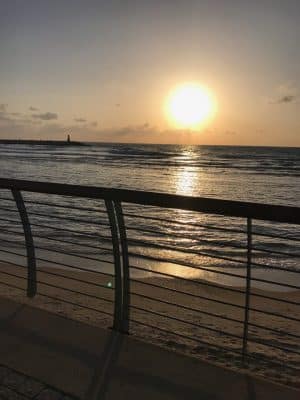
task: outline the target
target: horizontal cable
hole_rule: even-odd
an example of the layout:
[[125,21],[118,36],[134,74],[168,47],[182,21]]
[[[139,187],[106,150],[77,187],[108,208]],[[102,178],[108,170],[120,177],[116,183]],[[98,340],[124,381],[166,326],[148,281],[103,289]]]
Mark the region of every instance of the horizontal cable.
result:
[[[97,249],[105,251],[110,251],[106,247],[98,246],[92,246],[88,244],[82,244],[70,241],[63,239],[58,239],[52,238],[48,236],[35,234],[33,237],[46,239],[63,243],[72,244],[78,246],[87,247],[93,249]],[[269,268],[269,269],[286,271],[294,273],[299,273],[300,271],[287,267],[280,267],[271,265],[263,264],[252,262],[252,266],[263,268]],[[236,262],[246,264],[244,261],[216,256],[206,255],[208,257],[231,261],[232,262]],[[21,232],[14,231],[1,228],[1,231],[11,234],[15,234],[23,236],[24,235],[23,231]],[[70,231],[76,235],[87,236],[96,239],[97,237],[93,235],[86,234],[73,231]],[[169,259],[162,259],[160,260],[156,258],[150,258],[157,261],[168,262],[173,262]],[[134,255],[138,257],[151,257],[143,255],[132,253]],[[193,265],[184,265],[188,267],[201,269],[200,268]],[[226,274],[228,273],[219,271],[215,273]],[[239,275],[234,274],[234,276],[239,277]],[[60,229],[56,227],[52,229]],[[166,248],[161,246],[158,248]],[[181,262],[176,262],[174,263],[178,264]],[[112,242],[109,240],[110,244]],[[253,248],[255,250],[259,249]],[[178,251],[177,249],[173,251]],[[209,270],[212,272],[214,270]],[[107,239],[107,237],[104,238]],[[152,246],[152,244],[149,245]],[[261,249],[258,250],[261,251]]]
[[291,253],[283,252],[275,250],[271,250],[263,248],[253,247],[252,245],[251,250],[262,252],[273,254],[283,255],[283,256],[299,258],[300,256],[300,254],[295,253]]
[[25,203],[32,204],[43,205],[57,208],[61,208],[75,210],[87,211],[94,212],[98,212],[102,213],[107,214],[106,210],[103,210],[96,208],[95,209],[86,207],[70,206],[61,204],[44,202],[36,201],[29,200],[25,199]]
[[[69,276],[69,275],[60,274],[56,272],[52,272],[48,271],[38,268],[36,268],[36,271],[49,275],[53,276],[57,276],[61,277],[78,282],[91,285],[94,286],[99,287],[110,290],[113,290],[113,288],[108,286],[93,282],[87,281]],[[27,268],[29,267],[19,264],[14,264],[13,265],[24,269],[25,270],[29,269]],[[2,272],[0,269],[0,273]]]
[[200,324],[198,324],[184,320],[183,319],[168,315],[157,312],[149,309],[145,309],[141,307],[132,305],[129,306],[133,309],[134,309],[148,313],[161,317],[169,319],[182,323],[195,327],[215,332],[225,336],[233,337],[237,339],[242,339],[242,337],[238,335],[232,334],[228,332],[223,331]]
[[[246,307],[231,303],[227,302],[223,302],[223,301],[192,294],[188,292],[182,291],[176,289],[172,289],[164,286],[155,285],[155,284],[131,278],[131,280],[142,284],[156,287],[162,289],[168,290],[173,292],[188,295],[197,298],[201,298],[210,301],[216,302],[221,304],[228,305],[239,308],[244,310]],[[185,281],[190,282],[189,278],[185,278],[178,276],[169,274],[157,271],[150,271],[144,268],[138,267],[130,264],[130,268],[149,272],[167,277]],[[254,308],[248,308],[251,310],[268,315],[280,317],[286,319],[295,321],[300,322],[300,319],[286,316],[281,314],[269,312]],[[220,290],[224,288],[219,286]]]
[[[160,249],[167,250],[189,254],[193,254],[207,257],[241,264],[246,265],[246,261],[215,255],[201,251],[197,251],[190,249],[185,249],[172,246],[165,245],[161,245],[147,242],[136,239],[130,239],[129,237],[128,242],[136,243],[141,245]],[[95,234],[81,233],[70,229],[44,225],[43,224],[31,223],[32,226],[42,227],[43,228],[69,232],[73,234],[82,236],[89,237],[96,239],[100,238],[102,240],[107,242],[111,242],[111,238],[100,234]],[[297,273],[300,271],[285,267],[287,268],[271,265],[263,264],[252,262],[252,266],[260,268],[266,268],[270,269],[288,271],[293,273]],[[300,289],[300,287],[296,286],[288,286],[285,284],[277,283],[270,281],[265,283],[267,283],[294,288],[295,289]],[[18,223],[20,221],[3,218],[0,217],[0,219],[7,222]],[[219,271],[215,273],[225,274],[229,274],[224,272]],[[252,278],[253,280],[260,281],[260,278]],[[233,274],[231,275],[234,276],[239,277],[239,275]],[[190,266],[192,268],[196,268],[194,265],[194,267]],[[142,255],[137,255],[140,257]],[[166,262],[171,262],[170,260]]]
[[[93,234],[82,233],[69,229],[65,228],[61,228],[49,225],[45,225],[31,222],[30,225],[33,226],[56,230],[58,231],[69,232],[74,234],[81,235],[88,237],[99,238],[103,240],[107,240],[110,242],[111,242],[111,238],[103,235],[98,234]],[[8,222],[16,223],[16,222],[20,224],[20,221],[8,219],[0,217],[0,220]]]
[[1,281],[0,280],[0,285],[5,285],[11,287],[15,289],[20,289],[18,290],[26,291],[27,288],[25,287],[20,287],[16,285]]
[[[213,258],[222,260],[232,262],[238,263],[246,266],[246,261],[215,255],[201,251],[194,250],[190,249],[185,249],[167,245],[161,245],[156,243],[152,243],[148,241],[144,241],[137,239],[132,239],[128,238],[128,242],[136,243],[141,245],[145,247],[146,246],[155,248],[163,250],[168,250],[176,252],[188,254],[193,254]],[[281,270],[297,273],[299,271],[289,268],[283,268],[271,265],[263,264],[252,262],[251,265],[256,267],[263,268],[268,268],[276,270],[276,269]],[[227,274],[224,272],[217,272],[220,273]],[[238,274],[234,276],[239,277]],[[172,262],[168,260],[167,262]]]
[[[24,254],[13,252],[14,251],[4,249],[0,249],[0,252],[4,252],[5,253],[14,255],[22,257],[26,257],[25,258],[27,257],[25,253]],[[4,260],[3,262],[5,262]]]
[[47,252],[52,252],[60,254],[69,255],[67,256],[75,257],[88,260],[100,262],[109,263],[113,263],[113,262],[103,259],[80,255],[78,254],[71,254],[65,251],[61,250],[51,249],[46,247],[34,245],[34,248],[40,250],[49,251]]
[[[73,244],[73,245],[85,247],[85,245],[83,244],[78,244],[73,242],[57,239],[51,238],[47,236],[34,235],[34,239],[35,238],[47,239],[56,241],[56,242]],[[0,238],[0,242],[10,243],[16,245],[20,247],[25,248],[26,246],[24,242],[17,242],[13,240],[6,239]],[[97,250],[95,249],[104,250],[108,253],[112,254],[112,250],[106,248],[102,248],[90,246],[86,246],[88,247],[92,247],[92,249]],[[2,232],[19,234],[23,236],[25,234],[22,232],[18,232],[8,231],[6,229],[2,230],[0,231]],[[51,250],[47,248],[43,249],[45,250],[58,252],[55,250]],[[35,246],[33,247],[37,249],[42,249],[41,247]],[[68,253],[67,253],[69,255],[73,255]]]
[[[74,231],[61,228],[52,228],[61,231],[65,231],[73,233],[73,234],[85,237],[89,237],[93,239],[97,239],[99,238],[95,235],[93,235],[86,233],[82,233]],[[24,234],[23,230],[20,232],[18,232],[6,229],[2,229],[2,227],[0,228],[2,232],[11,233],[18,235],[24,236]],[[43,236],[35,234],[34,233],[34,237],[36,237],[44,239],[57,240],[63,243],[64,241],[65,240],[57,239],[53,239],[48,236]],[[94,246],[90,246],[85,244],[81,246],[85,246],[90,247],[93,249],[108,250],[106,247]],[[111,244],[111,240],[104,240],[107,242]],[[77,243],[70,242],[71,243],[69,244],[73,244],[77,245]],[[46,228],[47,228],[47,226],[43,226]],[[68,242],[66,242],[66,243],[70,243]]]
[[280,330],[279,330],[272,328],[268,328],[270,327],[260,325],[252,322],[248,322],[248,326],[252,326],[258,328],[272,332],[276,334],[283,335],[283,336],[287,336],[295,338],[300,339],[300,335],[296,335],[296,334]]
[[[250,342],[264,346],[269,347],[285,352],[289,353],[294,354],[300,355],[300,351],[289,349],[291,348],[283,347],[279,346],[270,342],[263,343],[265,342],[258,340],[249,336],[247,340]],[[285,342],[284,344],[286,344]]]
[[13,209],[3,208],[5,207],[0,207],[1,212],[2,211],[6,211],[9,212],[18,213],[18,212],[17,208]]
[[[131,305],[131,308],[155,315],[160,317],[169,319],[182,323],[195,327],[202,329],[208,330],[220,334],[220,335],[232,337],[238,339],[243,339],[243,337],[241,336],[217,329],[213,328],[200,324],[198,324],[184,320],[183,319],[168,315],[162,314],[158,312],[140,307]],[[249,336],[248,340],[254,343],[262,345],[269,347],[275,348],[279,350],[284,351],[295,354],[300,354],[300,352],[286,348],[282,348],[281,346],[274,345],[269,343],[267,344],[250,337]]]
[[246,265],[246,261],[224,257],[203,252],[190,249],[185,249],[178,247],[163,245],[158,244],[149,242],[136,239],[127,238],[128,242],[134,244],[134,243],[139,244],[145,247],[151,248],[156,248],[162,250],[168,250],[181,253],[199,255],[222,260],[241,264]]
[[15,200],[12,198],[6,198],[0,197],[0,200],[9,201],[11,201],[15,203]]
[[[183,294],[192,297],[199,299],[203,299],[205,300],[214,302],[228,306],[232,306],[244,310],[245,307],[237,304],[226,302],[219,300],[207,297],[200,295],[196,295],[189,292],[184,291],[170,288],[168,287],[158,285],[133,278],[131,278],[131,281],[134,282],[149,286],[156,287],[160,289],[171,291],[171,292]],[[153,272],[163,276],[169,277],[174,277],[175,279],[182,280],[186,281],[187,279],[177,276],[175,276],[168,274],[156,271]],[[143,268],[138,267],[131,265],[130,264],[130,268],[131,268],[139,270],[143,270],[147,271]]]
[[[60,239],[52,238],[48,236],[36,234],[34,234],[34,238],[39,238],[46,239],[63,243],[71,244],[77,246],[81,246],[90,248],[95,250],[97,249],[105,251],[110,251],[112,250],[101,246],[93,246],[86,244],[81,244],[76,242],[68,241],[64,239]],[[5,232],[6,233],[20,235],[24,237],[24,233],[23,231],[19,232],[10,230],[4,229],[1,228],[1,232]],[[85,235],[83,234],[77,233],[80,235]]]
[[[186,278],[186,281],[198,284],[199,285],[204,285],[214,287],[221,289],[227,290],[233,292],[244,294],[246,292],[243,290],[237,289],[235,288],[222,286],[222,287],[218,284],[216,284],[206,281],[205,282],[201,280],[189,279]],[[174,264],[181,266],[187,266],[189,265],[177,263],[174,262]],[[157,271],[149,270],[145,270],[147,271],[152,273]],[[191,268],[202,270],[202,268],[192,267]],[[149,259],[151,257],[145,256],[141,257]],[[135,255],[135,253],[130,253],[130,252],[127,254],[131,255]],[[171,275],[169,275],[173,277],[175,276]],[[159,259],[156,261],[160,261]],[[214,272],[214,269],[213,271],[210,272]],[[207,270],[209,269],[204,269]]]
[[210,312],[204,311],[190,307],[185,306],[177,303],[170,302],[166,300],[160,299],[145,295],[136,292],[130,291],[130,294],[133,295],[141,297],[149,300],[168,305],[184,309],[184,310],[191,311],[206,315],[211,316],[218,318],[227,320],[232,322],[244,324],[244,321],[243,321],[229,317],[223,315],[215,314]]
[[[115,277],[115,275],[99,271],[91,270],[84,268],[63,263],[42,259],[42,261],[46,261],[52,264],[65,267],[72,269],[78,270],[83,272],[87,272],[110,277]],[[0,260],[0,262],[9,264],[15,266],[24,266],[17,263],[5,260],[3,261]],[[41,272],[44,272],[42,269]]]
[[176,225],[185,226],[190,226],[204,228],[215,230],[223,231],[233,233],[237,233],[246,234],[246,231],[241,230],[224,228],[203,224],[198,224],[190,222],[187,223],[179,221],[175,221],[170,219],[164,218],[160,218],[148,216],[138,215],[126,212],[122,214],[128,217],[132,217],[140,219],[145,219],[162,222],[172,223]]
[[183,233],[177,234],[172,232],[172,233],[165,232],[161,231],[157,231],[149,229],[142,228],[132,227],[127,226],[125,229],[139,232],[152,233],[170,238],[176,238],[192,240],[193,241],[200,244],[208,244],[212,246],[219,247],[230,247],[246,251],[247,250],[246,245],[244,247],[239,245],[234,244],[230,244],[223,242],[218,242],[220,243],[210,241],[206,239],[199,239],[189,235],[187,235]]
[[92,224],[98,226],[105,226],[109,227],[111,226],[107,223],[104,223],[100,222],[90,221],[78,218],[66,217],[59,216],[48,214],[39,213],[35,212],[30,212],[29,210],[29,216],[40,216],[55,219],[68,221],[73,222],[83,223]]
[[[202,267],[196,267],[195,265],[185,262],[178,261],[171,259],[167,259],[158,257],[154,257],[131,252],[128,252],[129,255],[141,258],[155,261],[175,264],[181,266],[190,268],[198,270],[202,270],[217,274],[245,279],[246,277],[242,275],[236,274],[231,273],[223,271],[218,271],[213,269]],[[292,288],[295,289],[300,289],[300,286],[292,285],[285,283],[283,283],[267,280],[260,278],[256,278],[252,277],[251,280],[254,281],[277,285],[279,286]],[[213,258],[220,258],[215,256],[207,256]],[[238,291],[238,289],[231,289],[234,291]],[[227,260],[225,258],[221,258],[221,259]],[[156,244],[152,247],[157,246]],[[180,252],[181,250],[177,250]],[[204,255],[203,253],[200,255]],[[163,248],[162,246],[159,247]],[[251,264],[254,265],[254,263]]]
[[6,218],[0,217],[0,220],[3,221],[7,222],[16,223],[20,225],[21,224],[20,220],[14,220]]
[[[85,293],[71,289],[64,287],[59,286],[48,283],[43,281],[35,280],[36,283],[39,284],[45,285],[50,287],[67,291],[72,293],[82,295],[91,298],[104,301],[111,303],[114,303],[114,301],[110,299],[105,298],[100,296],[90,295],[92,294]],[[0,273],[3,274],[21,279],[26,280],[27,282],[28,278],[26,277],[25,277],[7,272],[1,270]]]
[[252,231],[252,236],[260,236],[265,237],[278,239],[282,239],[292,241],[300,241],[300,238],[288,237],[290,236],[282,235],[277,235],[269,233],[264,233]]
[[[244,321],[243,321],[222,315],[217,314],[193,308],[194,307],[189,307],[176,303],[170,302],[166,300],[160,299],[145,295],[136,292],[130,291],[130,295],[135,295],[149,300],[164,304],[169,305],[183,309],[189,311],[197,312],[197,313],[206,315],[222,319],[241,324],[244,324]],[[300,338],[300,335],[291,334],[291,333],[278,330],[271,328],[266,327],[261,325],[249,322],[248,321],[248,325],[251,326],[259,328],[279,334],[284,334],[282,335],[290,336],[296,338]]]
[[[154,273],[174,278],[180,279],[185,281],[207,286],[215,287],[219,289],[244,294],[245,292],[241,290],[224,286],[224,287],[217,284],[207,282],[203,282],[195,280],[185,278],[170,274],[163,273],[158,271],[155,271],[131,265],[131,268],[138,269],[150,273]],[[254,293],[250,295],[258,297],[264,298],[281,302],[295,305],[299,305],[298,303],[286,300],[279,299],[269,296]],[[68,264],[60,263],[55,262],[47,259],[36,257],[36,260],[52,263],[63,266],[69,267]],[[23,257],[27,255],[18,253],[8,250],[0,249],[0,253],[1,252]],[[114,262],[107,260],[102,260],[98,259],[95,261],[98,261],[114,265]],[[289,318],[278,314],[270,314],[275,315],[285,318]],[[254,311],[262,312],[261,310],[253,309]],[[81,256],[77,256],[84,259],[85,257]],[[53,250],[49,251],[58,252]],[[269,312],[263,312],[267,314]],[[293,318],[293,320],[299,320]],[[265,281],[268,283],[270,281]]]
[[[114,264],[114,262],[112,261],[101,259],[95,259],[90,257],[77,255],[70,254],[62,251],[56,250],[51,250],[46,248],[35,246],[33,247],[36,249],[40,249],[45,250],[51,252],[55,252],[59,254],[63,254],[68,255],[73,257],[73,256],[78,258],[91,260],[110,264]],[[26,254],[22,254],[14,252],[13,252],[9,250],[0,249],[0,252],[4,252],[10,254],[18,256],[26,257]],[[35,257],[36,260],[45,261],[51,261],[47,260],[43,259],[44,258]]]
[[[76,306],[93,311],[94,311],[105,314],[109,316],[112,316],[112,314],[105,311],[94,308],[76,303],[71,301],[55,297],[56,296],[47,295],[39,291],[38,296],[42,296],[54,300],[66,303],[71,305]],[[26,288],[22,288],[16,285],[11,284],[4,282],[1,281],[0,284],[17,289],[19,289],[23,291],[27,289]]]
[[[200,224],[189,222],[187,223],[179,221],[175,221],[170,219],[164,218],[160,218],[148,216],[138,215],[126,212],[122,214],[128,217],[132,217],[140,219],[145,219],[162,222],[172,223],[176,225],[186,226],[190,226],[204,228],[208,229],[234,233],[246,234],[246,231],[235,229],[231,229],[213,226],[212,225]],[[260,236],[275,238],[283,239],[293,241],[300,241],[300,238],[294,238],[288,237],[285,235],[266,234],[258,232],[252,232],[253,235]]]
[[[12,244],[17,247],[20,247],[24,249],[26,248],[25,242],[16,241],[7,239],[0,238],[0,243],[3,242],[7,243]],[[2,231],[1,232],[2,234]],[[24,233],[23,234],[24,236]]]
[[77,235],[81,235],[87,237],[92,237],[96,239],[106,240],[107,241],[111,242],[111,237],[106,236],[98,234],[91,234],[78,232],[70,229],[64,228],[60,228],[53,226],[49,226],[41,224],[34,223],[30,223],[31,226],[42,227],[42,228],[51,229],[59,231],[67,232],[72,233]]
[[[299,303],[288,300],[279,299],[274,297],[261,294],[257,293],[251,293],[252,296],[254,296],[270,300],[272,300],[289,304],[294,305],[299,305]],[[206,281],[204,284],[208,286],[216,287],[220,289],[228,290],[239,293],[244,294],[245,294],[245,291],[243,290],[238,289],[224,286],[219,286],[221,285],[211,283]],[[168,262],[177,265],[185,267],[189,267],[189,264],[185,263],[178,262],[171,260],[166,261],[163,258],[164,262]],[[192,282],[197,284],[201,284],[201,281],[197,280],[195,280],[188,278],[182,278],[184,279],[188,282]],[[160,273],[157,271],[155,271],[139,267],[141,270],[152,273]],[[153,258],[150,256],[141,256],[141,258],[152,259],[150,260],[162,261],[159,259]],[[201,271],[202,267],[195,267],[195,269],[200,269]],[[169,274],[170,277],[176,277],[175,275]],[[135,255],[135,253],[130,253],[130,252],[127,254],[131,255]],[[212,270],[213,273],[215,271],[213,270]],[[211,271],[209,268],[208,270]],[[138,267],[133,267],[136,268]]]
[[[235,353],[243,357],[243,353],[239,350],[222,346],[205,341],[186,335],[184,335],[174,331],[169,331],[165,329],[134,319],[130,318],[130,321],[147,327],[149,328],[156,329],[167,334],[173,334],[184,339],[186,339],[202,344],[206,346],[214,347],[220,349],[220,350]],[[268,358],[262,357],[256,356],[258,355],[250,354],[248,352],[247,356],[248,358],[252,358],[258,360],[262,362],[267,362],[268,364],[272,364],[277,366],[284,367],[283,366],[287,368],[298,372],[300,369],[294,367],[286,364],[278,363]]]

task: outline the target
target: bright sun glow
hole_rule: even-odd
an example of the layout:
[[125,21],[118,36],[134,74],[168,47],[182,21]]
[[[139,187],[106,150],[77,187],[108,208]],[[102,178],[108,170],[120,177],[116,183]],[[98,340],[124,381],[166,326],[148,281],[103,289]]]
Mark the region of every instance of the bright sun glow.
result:
[[196,128],[209,119],[215,113],[215,106],[214,101],[210,93],[206,89],[195,83],[187,83],[176,88],[169,96],[167,100],[167,114],[172,123],[181,128]]

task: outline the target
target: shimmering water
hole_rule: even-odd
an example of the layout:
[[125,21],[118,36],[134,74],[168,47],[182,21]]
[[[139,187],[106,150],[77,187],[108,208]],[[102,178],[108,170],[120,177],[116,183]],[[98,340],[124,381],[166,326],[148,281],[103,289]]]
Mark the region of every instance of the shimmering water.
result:
[[[0,145],[0,172],[1,177],[88,185],[154,191],[224,199],[249,201],[285,205],[300,206],[300,148],[281,148],[202,146],[151,145],[123,144],[90,144],[82,147],[74,147],[14,145]],[[156,256],[167,260],[163,265],[164,271],[176,271],[180,274],[195,275],[194,270],[174,265],[174,261],[212,268],[222,268],[230,271],[244,268],[238,260],[244,261],[246,256],[245,250],[240,248],[246,244],[246,234],[230,233],[219,230],[212,230],[206,225],[232,228],[245,231],[245,220],[236,218],[232,219],[165,209],[132,207],[125,205],[125,210],[136,215],[145,215],[166,221],[149,220],[127,217],[129,238],[143,243],[133,242],[130,247],[131,251],[137,254]],[[67,214],[65,210],[55,208],[54,204],[72,204],[97,209],[104,206],[100,202],[41,196],[41,201],[51,201],[52,206],[34,206],[28,203],[28,209],[32,212],[31,221],[38,224],[50,224],[48,219],[34,213],[82,218],[90,223],[83,224],[69,220],[65,221],[53,218],[51,222],[51,226],[81,233],[95,234],[99,233],[99,227],[92,224],[96,221],[106,223],[105,214],[77,211]],[[254,245],[261,248],[295,254],[300,251],[295,242],[283,239],[299,236],[298,227],[279,224],[269,224],[255,221],[254,231],[262,233],[278,233],[285,238],[278,239],[258,236],[254,237]],[[278,254],[258,252],[254,254],[254,262],[284,268],[297,269],[298,259]],[[48,237],[77,240],[91,246],[100,243],[91,238],[78,238],[75,234],[38,227],[32,227],[38,236],[46,233]],[[40,238],[41,247],[53,248],[68,252],[92,255],[97,253],[90,248],[81,248]],[[12,224],[2,219],[0,227],[7,230]],[[271,271],[275,278],[282,279],[282,271]],[[284,273],[288,282],[295,280],[295,275]],[[157,268],[144,259],[142,264],[150,268]],[[233,262],[211,257],[209,255],[237,260]],[[1,217],[8,218],[8,211],[0,210]],[[265,270],[257,267],[257,274],[265,275]],[[1,207],[7,208],[9,203],[2,200]],[[233,283],[231,277],[222,277],[228,283]],[[154,248],[158,245],[172,247],[169,249]],[[104,225],[101,232],[107,233],[109,228]],[[190,254],[182,253],[177,249],[189,250]],[[208,271],[205,278],[214,279]],[[102,251],[101,258],[109,256]],[[2,197],[9,197],[9,193],[4,193]],[[33,196],[25,194],[25,198],[29,199]],[[7,235],[2,230],[2,239]],[[47,258],[53,257],[52,253],[47,254]],[[135,259],[136,263],[141,264],[141,260]],[[144,229],[144,233],[135,229]],[[0,245],[6,246],[3,240]],[[201,226],[191,226],[190,223]]]

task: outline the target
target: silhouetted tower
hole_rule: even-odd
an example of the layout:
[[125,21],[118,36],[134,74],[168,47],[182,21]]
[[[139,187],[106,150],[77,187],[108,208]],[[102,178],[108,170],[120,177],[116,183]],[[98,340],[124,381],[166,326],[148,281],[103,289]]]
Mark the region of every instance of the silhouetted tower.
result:
[[70,135],[68,133],[67,138],[67,143],[70,143]]

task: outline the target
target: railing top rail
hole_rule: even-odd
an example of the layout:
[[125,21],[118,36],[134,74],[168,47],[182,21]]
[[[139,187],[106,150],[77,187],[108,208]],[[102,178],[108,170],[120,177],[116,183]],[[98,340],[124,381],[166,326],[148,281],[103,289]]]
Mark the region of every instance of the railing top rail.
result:
[[5,189],[16,189],[29,192],[58,195],[62,195],[87,198],[96,199],[113,200],[136,204],[188,210],[234,217],[242,217],[279,222],[296,224],[300,224],[300,207],[273,205],[249,202],[235,201],[217,199],[200,197],[195,197],[153,192],[130,190],[98,187],[33,181],[0,178],[0,188]]

